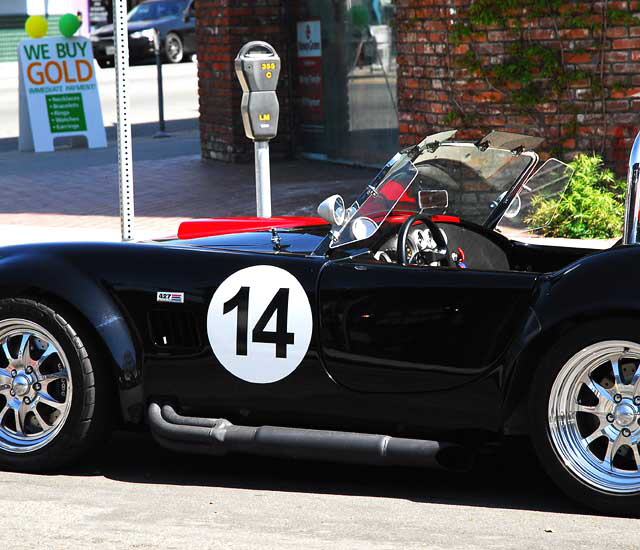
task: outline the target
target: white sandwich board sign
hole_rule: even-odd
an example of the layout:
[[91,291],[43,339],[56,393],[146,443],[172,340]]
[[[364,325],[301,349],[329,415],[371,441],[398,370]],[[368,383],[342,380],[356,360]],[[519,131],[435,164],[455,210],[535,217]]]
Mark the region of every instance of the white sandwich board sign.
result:
[[18,47],[20,71],[19,83],[20,97],[20,127],[19,150],[45,152],[54,150],[54,139],[58,137],[86,136],[89,148],[106,147],[106,134],[104,126],[94,65],[92,46],[88,39],[81,37],[56,37],[21,41]]

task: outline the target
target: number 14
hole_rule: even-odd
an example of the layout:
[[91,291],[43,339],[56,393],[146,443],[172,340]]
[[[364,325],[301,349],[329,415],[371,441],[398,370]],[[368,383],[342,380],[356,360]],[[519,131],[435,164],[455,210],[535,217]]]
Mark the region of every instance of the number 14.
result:
[[[252,331],[252,342],[276,344],[275,353],[276,358],[287,358],[287,346],[294,343],[294,333],[287,332],[289,288],[280,288],[258,320]],[[247,356],[248,338],[248,317],[250,288],[242,286],[234,297],[227,301],[223,307],[223,313],[227,314],[237,308],[237,322],[236,355]],[[276,331],[266,331],[265,326],[276,313]]]

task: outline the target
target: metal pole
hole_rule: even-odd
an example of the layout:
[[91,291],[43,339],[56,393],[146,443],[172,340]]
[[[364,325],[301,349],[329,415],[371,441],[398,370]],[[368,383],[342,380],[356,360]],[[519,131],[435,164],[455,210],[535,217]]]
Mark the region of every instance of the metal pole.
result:
[[255,161],[256,190],[257,210],[257,217],[271,217],[271,202],[270,179],[269,146],[269,141],[254,141]]
[[129,105],[127,93],[127,76],[129,65],[127,6],[126,0],[114,0],[113,9],[115,48],[116,87],[117,105],[117,133],[119,188],[119,197],[121,221],[121,233],[123,241],[130,241],[134,239],[134,199],[131,136],[131,129],[128,117]]
[[159,131],[154,134],[153,138],[165,138],[171,136],[166,131],[164,112],[163,80],[162,69],[160,32],[156,27],[155,32],[154,45],[156,62],[157,74],[158,101],[159,123]]
[[635,244],[637,241],[638,219],[640,204],[640,191],[639,187],[640,173],[640,132],[636,137],[630,155],[628,169],[628,184],[626,201],[625,206],[625,214],[623,240],[623,244]]

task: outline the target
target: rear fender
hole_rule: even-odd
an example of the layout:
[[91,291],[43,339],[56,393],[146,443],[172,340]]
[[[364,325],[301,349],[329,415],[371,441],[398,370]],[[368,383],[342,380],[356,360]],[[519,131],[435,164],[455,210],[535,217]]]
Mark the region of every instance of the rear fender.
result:
[[119,394],[123,418],[127,422],[139,422],[142,418],[143,408],[142,377],[133,336],[121,309],[114,299],[100,283],[60,257],[47,254],[26,252],[22,254],[8,256],[0,259],[0,297],[6,298],[28,296],[35,298],[50,296],[65,303],[83,317],[103,343],[110,355]]
[[503,412],[506,428],[517,417],[522,420],[526,415],[526,405],[533,376],[542,363],[545,355],[552,345],[568,331],[588,321],[616,317],[626,317],[640,319],[640,285],[635,274],[640,263],[640,246],[626,246],[605,251],[583,258],[558,272],[540,277],[530,314],[530,318],[523,333],[511,351],[508,363],[505,397]]

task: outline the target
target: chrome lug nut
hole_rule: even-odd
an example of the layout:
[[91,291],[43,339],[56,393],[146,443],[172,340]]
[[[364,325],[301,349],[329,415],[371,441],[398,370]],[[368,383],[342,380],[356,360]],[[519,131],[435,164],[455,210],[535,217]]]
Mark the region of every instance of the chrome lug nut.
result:
[[11,371],[11,375],[12,377],[16,377],[17,375],[17,369],[16,371],[15,369]]
[[623,428],[621,432],[624,437],[629,437],[631,435],[631,431],[627,428]]
[[613,422],[615,418],[613,414],[612,413],[608,413],[606,417],[607,421],[611,423]]
[[640,396],[635,396],[633,402],[634,400],[634,404],[640,406]]
[[29,397],[25,397],[23,400],[24,403],[28,405],[29,403],[30,405],[31,401]]
[[622,399],[622,396],[619,394],[615,394],[614,396],[614,400],[616,403],[620,403]]
[[39,383],[35,383],[33,386],[33,387],[35,391],[39,391],[41,388],[41,384]]
[[11,396],[15,396],[16,394],[14,390],[12,390],[14,389],[10,390],[10,394]]
[[33,368],[30,366],[29,365],[26,369],[26,373],[29,374],[31,374],[33,372]]

